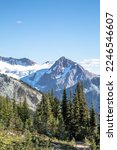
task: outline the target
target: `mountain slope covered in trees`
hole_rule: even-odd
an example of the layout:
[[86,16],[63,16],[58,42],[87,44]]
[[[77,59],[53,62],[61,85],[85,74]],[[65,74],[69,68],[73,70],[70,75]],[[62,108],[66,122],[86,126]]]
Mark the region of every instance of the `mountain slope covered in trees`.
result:
[[[87,106],[86,101],[84,96],[83,87],[81,83],[79,82],[75,91],[75,93],[69,93],[70,95],[70,99],[68,99],[68,95],[66,93],[66,88],[64,88],[63,93],[62,100],[61,102],[54,96],[53,91],[50,93],[42,94],[42,98],[41,102],[37,104],[36,110],[33,114],[30,112],[28,102],[27,104],[28,99],[24,99],[22,102],[16,103],[17,99],[9,100],[8,98],[0,97],[0,129],[3,133],[3,130],[7,132],[7,134],[13,134],[19,133],[21,135],[16,138],[17,139],[14,144],[10,141],[9,145],[5,143],[0,140],[1,147],[5,144],[7,145],[7,148],[11,146],[12,147],[16,147],[13,149],[21,149],[21,147],[26,148],[26,150],[30,149],[32,147],[36,149],[46,149],[50,148],[50,149],[55,145],[59,145],[61,150],[66,150],[64,149],[72,150],[76,149],[75,144],[76,146],[75,141],[77,142],[79,141],[86,142],[88,141],[92,150],[99,149],[99,124],[96,117],[96,113],[95,113],[93,104],[92,102],[92,107],[89,109]],[[64,148],[62,147],[62,143],[59,142],[62,140],[67,141],[66,145],[64,144],[63,143]],[[44,140],[40,135],[44,135],[48,137],[48,140]],[[70,149],[70,147],[71,140],[74,143]],[[69,145],[68,148],[67,146],[66,148],[67,144]],[[14,131],[10,133],[9,133],[10,131]],[[24,138],[24,143],[22,140]],[[57,140],[52,140],[54,138]],[[8,139],[9,135],[7,135]],[[56,141],[59,140],[58,142]]]

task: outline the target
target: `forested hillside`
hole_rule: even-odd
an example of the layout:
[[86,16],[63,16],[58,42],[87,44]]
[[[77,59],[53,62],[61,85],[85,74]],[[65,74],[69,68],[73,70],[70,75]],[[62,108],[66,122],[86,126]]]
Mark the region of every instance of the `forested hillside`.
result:
[[[89,109],[86,104],[86,101],[84,97],[83,88],[80,82],[77,85],[76,92],[72,94],[70,91],[70,96],[66,95],[66,88],[64,88],[62,102],[61,102],[54,96],[52,91],[48,93],[42,95],[42,100],[37,106],[35,112],[30,111],[29,107],[27,103],[27,98],[22,102],[16,103],[16,99],[9,100],[8,98],[0,97],[0,147],[5,150],[7,149],[12,150],[21,149],[32,150],[39,150],[43,149],[47,150],[52,150],[53,146],[56,150],[58,146],[59,148],[65,150],[67,149],[72,150],[78,149],[77,144],[79,141],[84,143],[89,146],[90,144],[89,149],[95,150],[99,150],[99,121],[96,116],[94,109],[93,102],[91,108]],[[67,97],[71,97],[69,99]]]

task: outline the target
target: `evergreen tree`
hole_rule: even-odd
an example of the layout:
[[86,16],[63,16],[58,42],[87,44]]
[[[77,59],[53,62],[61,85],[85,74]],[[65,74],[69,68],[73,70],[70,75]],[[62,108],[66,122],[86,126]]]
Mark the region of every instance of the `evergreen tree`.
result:
[[55,118],[55,119],[59,119],[58,118],[60,107],[60,102],[59,101],[55,96],[54,101],[52,105],[52,111]]
[[51,93],[48,94],[50,100],[51,110],[53,114],[55,119],[59,118],[58,117],[58,113],[60,108],[59,107],[60,103],[58,99],[54,96],[54,91],[52,89]]
[[61,111],[65,125],[67,126],[67,101],[66,88],[64,88],[63,93],[63,95],[61,107]]
[[0,95],[0,122],[2,122],[2,111],[3,103],[3,99]]
[[52,88],[50,95],[52,101],[54,101],[55,96],[54,95],[54,90]]
[[78,95],[79,103],[79,118],[80,132],[81,139],[84,139],[86,134],[87,134],[88,130],[87,132],[88,128],[88,119],[89,115],[87,114],[89,114],[85,98],[83,90],[83,84],[82,86],[81,82],[78,82],[78,83],[76,91]]
[[17,109],[16,104],[16,99],[14,97],[12,104],[13,102],[13,112],[15,116],[16,114],[16,110],[17,112],[16,107]]
[[21,98],[18,104],[17,103],[16,112],[17,114],[16,115],[21,118],[22,114],[22,106],[23,108],[21,100]]
[[51,129],[53,122],[53,118],[54,120],[53,115],[51,105],[49,97],[46,97],[46,111],[45,109],[46,113],[46,119],[47,123],[46,121],[47,125],[47,130],[51,132],[52,128]]
[[[11,125],[13,129],[17,130],[17,131],[22,131],[24,129],[24,125],[21,119],[19,116],[15,116],[14,118],[12,118],[12,123],[13,125]],[[14,125],[14,126],[13,126]]]
[[0,97],[0,121],[6,129],[7,128],[10,126],[11,120],[13,118],[13,114],[12,103],[8,98],[9,97],[6,98]]
[[85,98],[83,90],[83,86],[80,81],[79,83],[78,81],[77,90],[79,102],[79,110],[80,116],[79,120],[82,125],[84,126],[88,125],[86,124],[87,122],[88,114],[88,110]]
[[94,107],[94,106],[93,102],[91,105],[90,116],[90,128],[92,135],[95,131],[96,125],[96,119]]
[[13,99],[13,107],[12,105],[13,111],[13,116],[11,124],[11,128],[12,126],[15,130],[20,131],[22,131],[24,129],[24,125],[21,118],[22,116],[22,106],[23,108],[21,100],[20,101],[17,105],[16,103],[16,99]]
[[73,132],[73,119],[74,115],[73,112],[73,108],[72,95],[70,91],[70,99],[68,105],[67,117],[67,121],[68,123],[67,128],[69,132],[69,136],[71,140],[73,136],[72,130]]
[[76,94],[74,96],[74,111],[73,124],[73,129],[72,133],[73,131],[73,136],[76,138],[78,138],[79,134],[79,116],[80,118],[79,113],[79,103],[78,94],[76,91]]
[[59,115],[58,119],[59,118],[58,124],[56,137],[59,139],[65,140],[68,135],[66,129],[65,130],[66,127],[64,123],[63,117],[61,113],[60,111]]
[[27,100],[25,99],[22,104],[21,106],[20,104],[20,117],[23,123],[25,129],[26,125],[27,120],[30,120],[30,115],[29,108],[27,102]]
[[7,96],[3,101],[2,115],[4,123],[5,123],[5,127],[9,127],[11,118],[12,118],[12,111],[11,107],[12,107],[11,103],[8,98]]
[[[43,112],[42,105],[42,100],[39,105],[38,103],[36,110],[34,114],[33,121],[34,128],[38,131],[36,132],[43,133],[44,133],[45,130],[43,120],[42,122],[43,115],[42,117]],[[42,99],[43,101],[43,97],[42,95]]]
[[54,129],[54,121],[55,123],[54,119],[51,106],[50,99],[48,95],[49,94],[43,94],[41,103],[38,105],[35,116],[34,123],[35,123],[37,127],[39,132],[43,131],[46,135],[48,133],[50,134]]

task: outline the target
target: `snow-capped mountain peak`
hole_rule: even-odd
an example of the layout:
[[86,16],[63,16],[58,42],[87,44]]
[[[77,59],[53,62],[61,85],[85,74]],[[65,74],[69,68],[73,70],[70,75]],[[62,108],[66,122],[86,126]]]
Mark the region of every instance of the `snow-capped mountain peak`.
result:
[[[55,89],[55,91],[58,91],[63,90],[64,86],[65,84],[66,88],[70,88],[76,85],[79,80],[85,81],[86,79],[91,85],[91,80],[94,78],[99,78],[98,76],[94,74],[89,72],[86,70],[81,66],[75,62],[64,57],[62,57],[56,61],[50,68],[41,69],[26,77],[22,78],[23,81],[40,90],[44,92],[49,91],[47,90]],[[47,65],[49,63],[47,62],[43,65]],[[93,88],[93,83],[92,86]]]
[[[96,76],[98,76],[92,73],[91,73],[83,68],[83,67],[75,62],[74,62],[71,60],[64,57],[62,57],[58,59],[46,73],[47,74],[52,74],[50,75],[57,79],[65,77],[69,74],[71,73],[72,75],[73,73],[72,77],[75,73],[79,74],[82,74],[82,79],[88,78],[92,78]],[[78,80],[77,78],[76,80]]]

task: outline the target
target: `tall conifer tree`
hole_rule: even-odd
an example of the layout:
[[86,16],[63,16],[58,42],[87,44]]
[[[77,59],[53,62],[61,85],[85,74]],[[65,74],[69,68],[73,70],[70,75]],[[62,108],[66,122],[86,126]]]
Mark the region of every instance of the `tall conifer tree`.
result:
[[94,133],[96,125],[96,119],[94,107],[94,106],[93,102],[91,105],[90,116],[90,128],[92,133]]
[[67,129],[69,132],[69,136],[71,140],[73,136],[72,130],[73,132],[73,121],[74,117],[73,110],[73,103],[72,98],[72,94],[70,91],[70,98],[68,104],[67,117],[67,123],[68,121]]
[[63,94],[62,103],[61,110],[63,118],[65,125],[67,125],[67,101],[66,88],[64,86]]
[[84,139],[86,134],[87,134],[87,130],[88,126],[87,128],[88,124],[88,110],[84,94],[83,88],[83,84],[80,82],[78,82],[76,90],[78,96],[79,104],[79,122],[80,130],[79,128],[81,139]]

